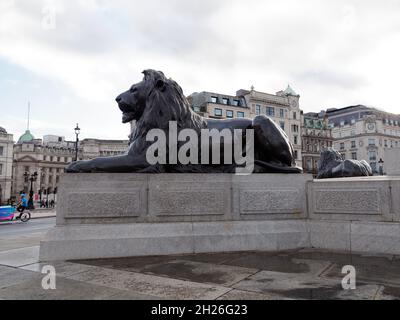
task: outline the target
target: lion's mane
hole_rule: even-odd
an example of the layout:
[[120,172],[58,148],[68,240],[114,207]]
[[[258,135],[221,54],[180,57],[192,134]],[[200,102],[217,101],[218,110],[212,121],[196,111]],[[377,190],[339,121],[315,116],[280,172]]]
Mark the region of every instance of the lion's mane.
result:
[[[149,81],[148,85],[152,87],[146,101],[145,109],[141,118],[136,123],[136,128],[132,140],[133,141],[139,138],[144,138],[149,130],[155,128],[163,130],[167,133],[168,131],[169,121],[176,121],[178,126],[178,131],[189,128],[198,131],[206,126],[204,119],[200,116],[194,113],[191,109],[188,101],[184,95],[181,87],[176,82],[171,79],[167,79],[161,71],[146,70],[143,72],[145,75],[144,81]],[[159,80],[163,84],[161,88],[157,87]]]

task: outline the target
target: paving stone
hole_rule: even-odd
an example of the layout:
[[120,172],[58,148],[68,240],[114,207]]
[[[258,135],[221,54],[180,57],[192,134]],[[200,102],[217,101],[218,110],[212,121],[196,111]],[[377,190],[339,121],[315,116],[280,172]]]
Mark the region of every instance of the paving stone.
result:
[[96,267],[95,269],[70,276],[68,278],[76,280],[114,288],[124,290],[129,290],[137,293],[171,299],[202,299],[211,300],[217,298],[231,289],[215,285],[207,285],[193,282],[137,273]]
[[2,266],[0,266],[0,288],[3,288],[21,283],[27,281],[34,279],[41,279],[42,277],[36,273],[24,270],[17,269],[12,267]]
[[0,252],[0,265],[4,265],[8,266],[17,267],[34,263],[38,262],[39,252],[39,246],[34,246],[30,247],[4,251]]
[[38,278],[26,281],[20,283],[6,288],[0,289],[0,297],[12,300],[73,300],[106,299],[111,296],[114,296],[121,293],[121,291],[115,289],[71,280],[57,277],[56,280],[56,290],[47,290],[43,289],[41,283],[42,277]]
[[46,266],[50,265],[54,267],[56,272],[56,275],[61,277],[65,277],[82,272],[95,268],[95,266],[91,266],[82,264],[68,262],[58,261],[57,262],[53,262],[39,263],[29,265],[21,267],[20,269],[34,271],[34,272],[38,272],[40,273],[43,267]]
[[217,299],[218,300],[269,300],[273,299],[273,295],[267,295],[254,292],[239,290],[233,289],[227,293]]
[[286,254],[281,253],[279,255],[268,252],[254,252],[256,253],[245,254],[244,253],[242,257],[225,262],[224,264],[257,269],[264,270],[289,273],[301,273],[316,272],[321,271],[329,265],[329,262],[316,262],[312,260],[300,259],[293,259],[290,253]]
[[331,299],[373,299],[378,289],[378,286],[370,286],[363,288],[363,285],[359,285],[358,289],[344,292],[340,281],[336,281],[331,279],[322,279],[316,276],[309,274],[292,274],[267,271],[261,271],[255,275],[234,285],[234,288],[242,290],[258,292],[267,295],[273,295],[275,298],[308,299],[326,300]]
[[383,286],[381,286],[376,296],[376,299],[379,300],[400,300],[400,287],[397,287],[385,285]]
[[175,259],[175,256],[145,256],[143,257],[135,257],[119,258],[99,259],[77,260],[71,261],[72,263],[76,263],[94,266],[130,271],[140,271],[150,265],[162,263],[166,263],[167,262]]
[[[394,262],[377,259],[370,257],[369,259],[365,258],[359,260],[355,259],[350,264],[355,267],[356,273],[356,279],[365,282],[373,284],[377,284],[400,285],[400,262]],[[323,277],[342,279],[344,275],[341,272],[344,264],[335,264],[323,273]]]
[[197,262],[191,261],[176,260],[165,263],[152,265],[142,269],[142,272],[166,276],[173,278],[185,280],[202,283],[217,284],[226,286],[230,286],[247,277],[258,272],[258,270],[233,266],[223,265],[219,265],[208,263]]
[[12,250],[26,247],[39,246],[40,244],[41,239],[44,237],[45,233],[41,233],[39,234],[30,234],[30,236],[25,236],[17,238],[12,238],[0,239],[0,252]]

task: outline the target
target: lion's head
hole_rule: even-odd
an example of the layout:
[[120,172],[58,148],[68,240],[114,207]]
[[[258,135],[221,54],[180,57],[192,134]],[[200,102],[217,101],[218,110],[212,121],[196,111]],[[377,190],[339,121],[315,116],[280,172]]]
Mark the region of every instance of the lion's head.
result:
[[181,88],[176,82],[171,79],[167,79],[162,72],[149,69],[143,71],[144,77],[142,81],[136,84],[132,85],[130,89],[120,94],[116,99],[119,107],[123,114],[121,122],[125,123],[136,120],[148,129],[154,128],[158,128],[162,129],[168,126],[168,121],[176,121],[179,123],[185,123],[187,127],[193,127],[193,123],[198,124],[194,126],[198,128],[200,119],[192,111],[188,102]]

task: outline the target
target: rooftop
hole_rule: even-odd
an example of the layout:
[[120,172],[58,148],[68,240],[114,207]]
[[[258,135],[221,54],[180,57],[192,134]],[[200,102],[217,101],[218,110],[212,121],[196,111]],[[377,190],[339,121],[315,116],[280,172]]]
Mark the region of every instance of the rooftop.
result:
[[26,130],[24,134],[19,138],[18,143],[31,142],[36,138],[31,134],[30,130]]

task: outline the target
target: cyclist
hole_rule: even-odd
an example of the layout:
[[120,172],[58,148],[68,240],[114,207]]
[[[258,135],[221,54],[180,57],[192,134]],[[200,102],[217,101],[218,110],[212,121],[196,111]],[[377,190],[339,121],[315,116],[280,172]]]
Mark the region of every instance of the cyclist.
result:
[[21,193],[21,200],[17,208],[17,209],[21,214],[23,213],[26,208],[27,210],[28,205],[26,197],[24,193]]

